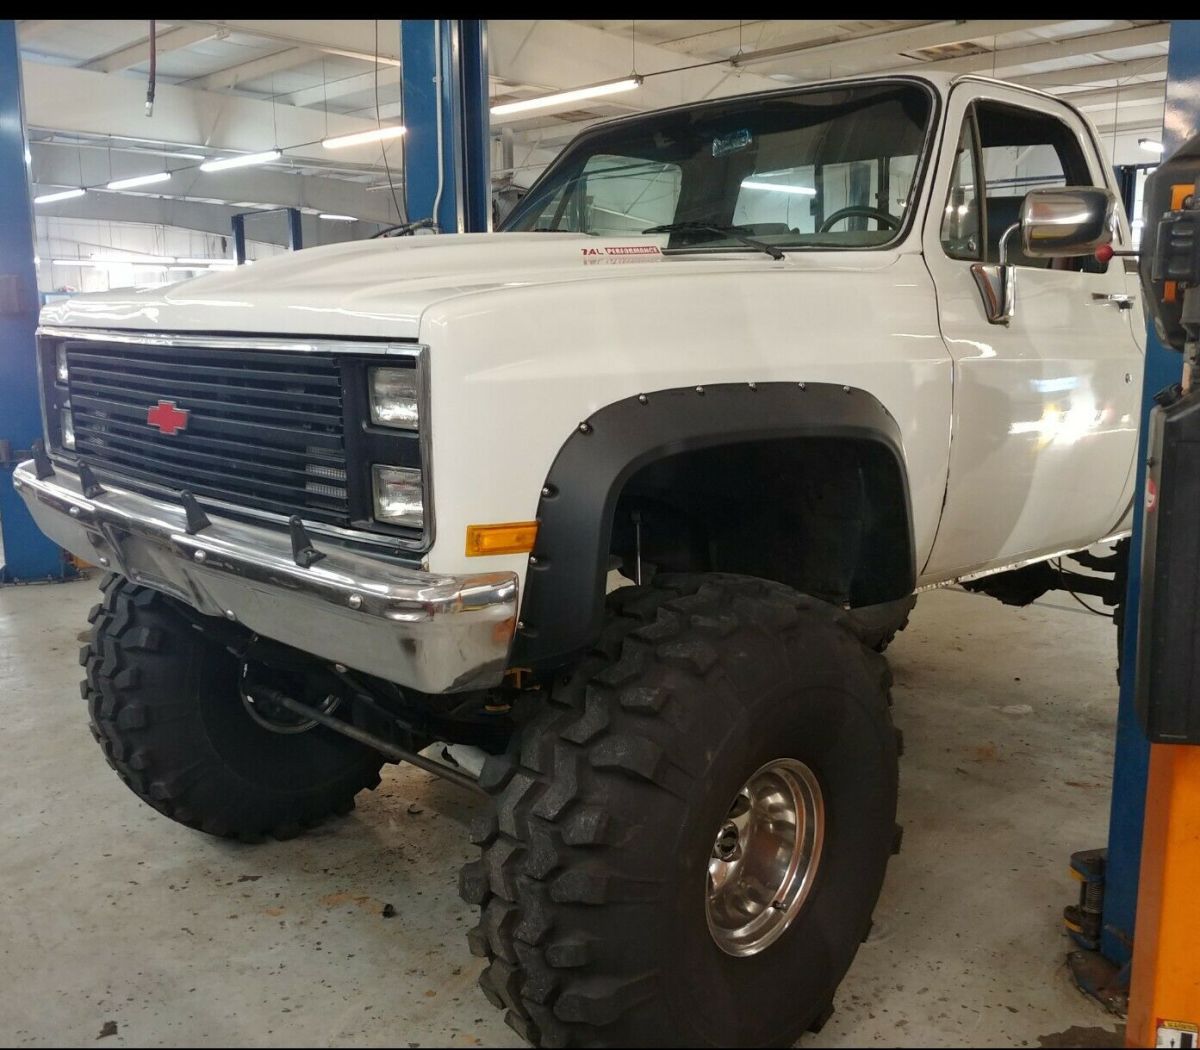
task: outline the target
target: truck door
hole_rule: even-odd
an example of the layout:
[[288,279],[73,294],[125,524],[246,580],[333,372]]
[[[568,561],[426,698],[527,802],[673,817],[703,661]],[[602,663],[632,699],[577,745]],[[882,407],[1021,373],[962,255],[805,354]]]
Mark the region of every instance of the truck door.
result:
[[[931,555],[922,575],[926,582],[1087,546],[1110,531],[1124,512],[1136,446],[1142,351],[1129,320],[1130,293],[1120,259],[1103,265],[1092,258],[1044,260],[1024,256],[1017,233],[1009,239],[1009,260],[1015,264],[1016,313],[1007,326],[990,324],[970,264],[998,261],[1000,237],[1016,221],[1024,194],[1033,189],[1069,185],[1114,186],[1083,121],[1060,102],[996,85],[966,82],[952,91],[940,162],[924,234],[924,252],[937,290],[941,332],[955,363],[951,451],[945,506]],[[1122,213],[1116,247],[1130,245],[1128,226]]]

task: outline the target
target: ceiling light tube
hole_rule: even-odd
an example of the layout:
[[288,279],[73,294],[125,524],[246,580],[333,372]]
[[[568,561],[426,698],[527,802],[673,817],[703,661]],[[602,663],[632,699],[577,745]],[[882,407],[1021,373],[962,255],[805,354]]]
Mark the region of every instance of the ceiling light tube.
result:
[[236,260],[217,258],[178,258],[173,261],[181,265],[188,265],[200,267],[209,266],[236,266]]
[[108,183],[105,188],[109,190],[120,190],[167,181],[172,177],[172,172],[162,171],[144,175],[114,180]]
[[642,76],[633,76],[623,79],[565,91],[543,96],[506,103],[491,107],[490,111],[492,116],[500,116],[524,112],[632,90],[642,86]]
[[358,221],[357,217],[349,215],[330,213],[319,213],[318,218],[331,221],[353,222]]
[[329,150],[351,147],[399,137],[406,133],[406,127],[399,125],[390,125],[368,131],[327,138],[322,141],[322,146]]
[[76,198],[84,195],[87,191],[82,188],[76,188],[63,191],[59,191],[40,195],[33,198],[33,203],[48,203]]
[[776,191],[811,196],[815,196],[817,191],[813,188],[793,185],[772,183],[754,180],[742,180],[741,188]]
[[113,254],[97,254],[90,257],[93,262],[98,263],[129,264],[172,264],[176,261],[174,257],[159,256],[141,253],[132,252],[125,255]]
[[224,158],[208,160],[200,165],[200,170],[204,172],[212,172],[268,163],[278,159],[283,155],[280,149],[275,149],[257,153],[247,154]]
[[1139,138],[1138,143],[1139,147],[1146,151],[1161,155],[1164,153],[1164,146],[1161,141],[1145,138]]

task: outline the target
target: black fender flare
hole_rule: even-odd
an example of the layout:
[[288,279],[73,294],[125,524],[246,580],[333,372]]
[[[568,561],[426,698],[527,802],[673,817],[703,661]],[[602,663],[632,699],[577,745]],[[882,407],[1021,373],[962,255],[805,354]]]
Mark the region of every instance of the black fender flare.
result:
[[862,389],[837,384],[772,382],[708,385],[660,390],[608,404],[581,423],[560,449],[546,478],[537,512],[539,529],[525,579],[525,590],[511,664],[542,668],[564,665],[595,641],[601,630],[613,515],[619,494],[630,477],[652,461],[684,452],[754,440],[820,437],[872,442],[886,451],[899,471],[908,541],[907,595],[915,585],[911,507],[900,429],[896,421],[877,398]]

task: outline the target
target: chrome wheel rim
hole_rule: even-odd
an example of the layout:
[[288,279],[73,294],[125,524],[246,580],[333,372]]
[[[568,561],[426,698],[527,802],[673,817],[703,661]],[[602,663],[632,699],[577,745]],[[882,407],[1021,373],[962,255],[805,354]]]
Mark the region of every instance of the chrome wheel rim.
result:
[[727,954],[742,957],[759,953],[783,934],[799,913],[812,888],[821,857],[825,820],[823,797],[818,779],[809,767],[796,759],[776,759],[760,767],[744,784],[718,827],[708,862],[706,909],[709,931],[717,945]]

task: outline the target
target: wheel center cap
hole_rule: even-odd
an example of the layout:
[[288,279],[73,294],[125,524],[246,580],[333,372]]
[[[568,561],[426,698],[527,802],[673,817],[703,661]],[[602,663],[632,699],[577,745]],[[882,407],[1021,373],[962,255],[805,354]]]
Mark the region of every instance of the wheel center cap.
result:
[[713,856],[721,861],[729,861],[735,859],[740,853],[740,838],[738,828],[731,819],[721,827],[714,845]]

